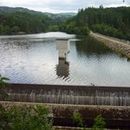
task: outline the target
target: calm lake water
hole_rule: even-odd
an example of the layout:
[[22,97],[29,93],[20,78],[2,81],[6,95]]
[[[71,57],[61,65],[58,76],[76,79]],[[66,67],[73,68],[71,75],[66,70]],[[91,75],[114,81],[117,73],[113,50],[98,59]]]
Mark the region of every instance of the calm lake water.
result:
[[[0,74],[9,78],[11,83],[24,83],[47,84],[69,84],[92,85],[119,86],[130,86],[130,61],[127,60],[127,58],[119,56],[104,46],[99,42],[89,37],[81,38],[80,41],[75,39],[73,35],[69,35],[64,33],[60,33],[51,33],[31,35],[11,36],[0,36]],[[56,48],[57,40],[55,39],[69,39],[70,51],[68,55],[67,54],[67,59],[59,59],[58,52]]]

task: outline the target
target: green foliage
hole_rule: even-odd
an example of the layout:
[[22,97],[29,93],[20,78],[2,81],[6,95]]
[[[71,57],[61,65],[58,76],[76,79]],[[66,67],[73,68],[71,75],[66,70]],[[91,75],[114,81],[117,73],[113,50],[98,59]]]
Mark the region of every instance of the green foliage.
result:
[[9,30],[13,33],[21,32],[20,31],[20,30],[19,26],[14,26]]
[[104,129],[106,125],[104,118],[100,115],[98,115],[95,119],[94,121],[93,130],[104,130]]
[[[101,115],[99,115],[94,119],[94,123],[92,129],[93,130],[104,130],[106,125],[106,123],[104,119]],[[78,112],[74,112],[73,115],[72,120],[73,118],[74,124],[75,122],[78,127],[83,127],[84,129],[85,130],[86,129],[84,124],[83,119],[80,113]]]
[[37,33],[44,32],[48,29],[50,18],[47,16],[41,13],[32,12],[26,11],[17,12],[17,10],[13,12],[7,12],[1,13],[0,11],[0,34],[16,34],[20,32],[29,33]]
[[26,9],[27,8],[16,8],[4,7],[0,7],[0,35],[13,34],[21,34],[21,32],[24,33],[38,33],[50,31],[59,31],[59,25],[60,25],[64,22],[76,14],[67,13],[59,14],[43,13]]
[[130,40],[130,7],[126,7],[110,8],[104,8],[101,6],[98,8],[88,8],[80,10],[75,18],[75,19],[79,25],[86,26],[88,26],[91,30],[107,35],[123,39]]
[[73,115],[72,120],[73,118],[74,123],[78,124],[77,125],[77,126],[81,127],[85,126],[83,124],[83,120],[81,114],[78,112],[74,112]]
[[[65,14],[67,15],[59,14],[55,15],[53,14],[37,12],[22,8],[15,8],[17,9],[9,8],[5,8],[5,11],[2,12],[0,9],[0,35],[5,34],[19,34],[19,32],[30,33],[37,33],[49,31],[61,31],[69,33],[73,33],[79,35],[88,35],[89,33],[89,29],[103,34],[123,39],[130,40],[130,7],[107,8],[103,8],[102,4],[99,8],[88,8],[79,10],[78,14],[76,15],[77,16]],[[4,10],[3,7],[2,10]]]
[[0,89],[5,87],[7,83],[7,82],[9,79],[5,77],[2,77],[0,74]]
[[89,28],[87,26],[83,26],[82,28],[82,26],[78,29],[80,30],[79,34],[86,35],[90,34],[89,33]]
[[4,89],[7,85],[7,82],[9,79],[5,77],[2,77],[0,74],[0,99],[3,100],[6,98],[7,98],[8,94],[6,93]]
[[22,106],[11,106],[7,108],[6,108],[1,105],[0,108],[0,130],[31,130],[51,130],[52,128],[52,120],[49,119],[49,113],[48,109],[42,106]]
[[83,35],[88,35],[89,34],[89,30],[88,26],[81,26],[81,25],[77,23],[78,22],[74,20],[76,19],[72,19],[68,21],[63,24],[59,27],[59,30],[65,32],[72,34]]
[[92,30],[95,32],[97,32],[107,35],[120,38],[125,38],[123,32],[122,32],[115,28],[111,26],[103,24],[95,24],[97,25],[92,25]]

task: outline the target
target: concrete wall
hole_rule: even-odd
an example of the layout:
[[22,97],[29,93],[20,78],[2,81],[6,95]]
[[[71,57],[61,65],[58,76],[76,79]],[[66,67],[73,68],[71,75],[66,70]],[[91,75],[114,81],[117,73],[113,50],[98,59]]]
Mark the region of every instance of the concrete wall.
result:
[[71,104],[94,105],[103,105],[122,106],[130,106],[130,88],[120,87],[111,87],[103,86],[105,87],[95,86],[79,86],[59,85],[43,85],[25,84],[11,84],[6,88],[6,92],[10,95],[9,96],[8,100],[14,101],[31,102],[51,103],[64,104]]
[[92,127],[92,126],[97,115],[102,115],[102,116],[105,120],[107,129],[108,128],[123,128],[123,130],[129,130],[130,126],[130,107],[123,107],[103,106],[79,105],[72,105],[54,104],[29,103],[25,102],[24,103],[18,102],[0,102],[3,106],[7,108],[11,107],[15,105],[16,106],[22,107],[27,106],[43,105],[44,107],[46,106],[52,114],[53,116],[54,121],[54,125],[59,126],[77,126],[77,123],[74,123],[73,118],[73,113],[76,112],[80,113],[84,122],[85,126],[88,127]]
[[67,39],[62,39],[64,40],[60,39],[62,40],[57,40],[56,43],[56,47],[58,51],[58,54],[59,58],[66,58],[66,56],[70,49],[69,48],[69,40]]

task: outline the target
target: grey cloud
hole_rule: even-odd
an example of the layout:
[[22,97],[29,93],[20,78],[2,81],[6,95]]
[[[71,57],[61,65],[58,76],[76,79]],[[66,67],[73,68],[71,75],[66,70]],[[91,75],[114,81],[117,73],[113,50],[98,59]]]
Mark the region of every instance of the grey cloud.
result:
[[[39,10],[44,11],[51,11],[56,12],[61,11],[59,12],[72,11],[77,11],[78,9],[90,7],[100,7],[98,6],[103,5],[105,7],[116,6],[123,5],[123,0],[69,0],[71,1],[67,0],[39,0],[39,3],[38,0],[22,0],[21,4],[18,0],[0,0],[0,5],[16,6],[20,6],[36,10],[41,11]],[[130,5],[130,0],[125,0],[126,5]],[[14,1],[14,3],[12,2]]]

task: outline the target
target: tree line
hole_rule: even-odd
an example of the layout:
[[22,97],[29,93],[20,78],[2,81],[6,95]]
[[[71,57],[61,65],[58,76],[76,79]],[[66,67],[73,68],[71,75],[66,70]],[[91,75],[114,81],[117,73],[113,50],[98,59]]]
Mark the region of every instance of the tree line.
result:
[[0,34],[15,34],[19,32],[28,33],[36,33],[43,32],[47,31],[49,18],[46,16],[42,14],[40,15],[27,12],[16,12],[18,11],[11,13],[5,12],[7,13],[0,13]]
[[0,7],[0,35],[15,34],[21,34],[26,33],[24,34],[34,33],[38,33],[50,31],[52,30],[57,31],[58,29],[58,25],[63,22],[67,19],[68,19],[74,15],[74,13],[70,14],[69,13],[63,14],[58,14],[44,13],[31,10],[24,8],[18,8],[4,7]]
[[76,31],[77,32],[82,28],[84,28],[80,30],[84,30],[87,31],[86,27],[95,32],[96,32],[107,35],[114,37],[118,37],[117,38],[130,40],[130,7],[126,7],[110,8],[103,8],[103,6],[98,7],[100,8],[88,8],[79,10],[78,14],[73,18],[64,23],[64,24],[61,28],[61,30],[64,30],[68,32],[72,32],[72,33]]
[[80,35],[87,35],[89,34],[89,30],[110,36],[115,37],[122,39],[130,40],[130,7],[126,7],[108,8],[103,8],[103,6],[98,7],[100,8],[92,8],[94,7],[79,10],[77,14],[75,16],[67,14],[60,14],[56,15],[48,13],[44,13],[33,11],[27,9],[19,8],[14,9],[13,11],[8,8],[5,8],[6,11],[0,10],[0,35],[9,34],[16,34],[21,32],[26,33],[37,33],[51,31],[61,31],[69,33],[72,33]]

